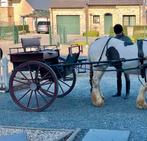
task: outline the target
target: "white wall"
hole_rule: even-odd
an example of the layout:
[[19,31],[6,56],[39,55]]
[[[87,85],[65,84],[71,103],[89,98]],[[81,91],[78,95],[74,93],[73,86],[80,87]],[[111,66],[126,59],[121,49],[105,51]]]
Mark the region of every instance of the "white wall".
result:
[[0,3],[0,5],[3,7],[8,7],[9,5],[8,4],[8,0],[0,0],[1,5]]

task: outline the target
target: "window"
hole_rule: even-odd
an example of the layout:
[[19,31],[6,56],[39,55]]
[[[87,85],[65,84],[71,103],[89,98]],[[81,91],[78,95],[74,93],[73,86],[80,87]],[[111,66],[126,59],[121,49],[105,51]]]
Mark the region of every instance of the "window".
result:
[[136,16],[134,15],[123,15],[123,25],[126,26],[132,26],[136,25]]
[[101,23],[100,22],[100,16],[98,15],[93,15],[93,24]]

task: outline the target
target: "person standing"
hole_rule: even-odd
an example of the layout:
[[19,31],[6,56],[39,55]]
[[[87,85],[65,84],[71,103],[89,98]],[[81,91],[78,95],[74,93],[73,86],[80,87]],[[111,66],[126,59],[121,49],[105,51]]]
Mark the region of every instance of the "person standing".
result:
[[[131,45],[133,44],[132,40],[127,36],[123,33],[123,28],[121,24],[116,24],[113,29],[114,29],[114,33],[117,35],[114,37],[120,40],[124,41],[124,46]],[[113,97],[117,97],[121,96],[122,84],[122,71],[118,69],[117,72],[117,92],[114,96],[113,94]],[[128,97],[130,92],[130,79],[128,74],[124,72],[125,79],[126,83],[126,97]]]

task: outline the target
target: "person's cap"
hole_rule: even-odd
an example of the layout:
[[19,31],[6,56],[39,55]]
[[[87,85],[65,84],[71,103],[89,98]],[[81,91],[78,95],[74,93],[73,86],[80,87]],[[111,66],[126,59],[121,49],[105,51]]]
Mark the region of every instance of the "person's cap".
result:
[[114,30],[115,34],[119,34],[123,32],[123,28],[122,25],[118,24],[117,23],[114,27]]

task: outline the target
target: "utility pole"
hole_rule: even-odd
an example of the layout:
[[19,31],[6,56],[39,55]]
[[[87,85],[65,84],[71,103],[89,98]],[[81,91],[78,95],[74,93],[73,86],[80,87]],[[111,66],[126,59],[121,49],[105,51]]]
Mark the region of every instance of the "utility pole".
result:
[[88,12],[88,8],[89,0],[85,0],[86,4],[85,11],[85,17],[86,31],[86,45],[88,45],[88,27],[89,23],[88,25],[89,21]]

